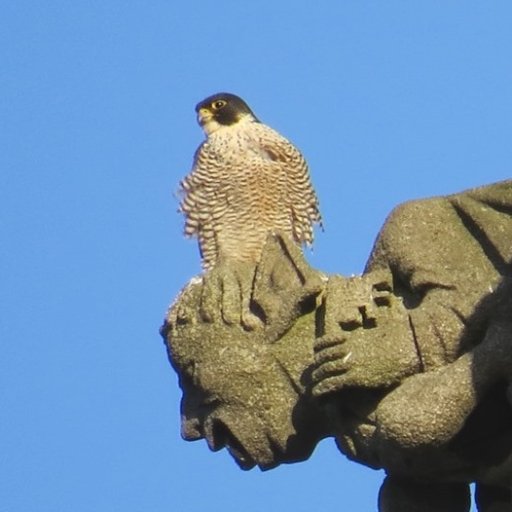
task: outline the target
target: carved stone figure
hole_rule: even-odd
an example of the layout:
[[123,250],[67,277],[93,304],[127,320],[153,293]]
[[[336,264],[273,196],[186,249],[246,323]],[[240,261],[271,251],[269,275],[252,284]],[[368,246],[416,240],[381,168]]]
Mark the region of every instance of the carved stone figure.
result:
[[[238,274],[254,270],[220,266],[187,285],[169,311],[162,332],[166,340],[170,361],[179,376],[182,390],[182,435],[187,440],[205,439],[212,451],[226,447],[243,470],[258,465],[263,469],[308,458],[317,442],[325,436],[335,436],[340,451],[353,460],[374,468],[385,468],[387,475],[379,496],[380,512],[468,512],[470,506],[469,483],[476,482],[476,500],[479,512],[511,511],[512,507],[512,180],[454,195],[406,203],[393,210],[380,233],[362,277],[327,276],[309,267],[297,246],[282,235],[270,235],[257,268],[248,299]],[[249,330],[242,320],[242,306],[248,302],[261,327]]]

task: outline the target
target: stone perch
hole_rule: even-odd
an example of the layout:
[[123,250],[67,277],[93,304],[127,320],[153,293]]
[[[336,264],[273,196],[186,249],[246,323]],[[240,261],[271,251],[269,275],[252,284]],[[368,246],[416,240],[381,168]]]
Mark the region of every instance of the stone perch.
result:
[[453,195],[410,202],[395,208],[382,227],[362,276],[348,278],[337,275],[327,276],[309,266],[297,245],[279,234],[270,235],[257,268],[218,266],[201,278],[192,279],[172,305],[161,331],[182,390],[182,436],[187,440],[205,439],[212,451],[226,447],[240,467],[270,469],[282,463],[306,460],[322,437],[333,436],[340,451],[353,461],[387,471],[378,499],[380,512],[469,512],[470,503],[469,483],[476,482],[475,501],[480,512],[512,511],[512,180]]

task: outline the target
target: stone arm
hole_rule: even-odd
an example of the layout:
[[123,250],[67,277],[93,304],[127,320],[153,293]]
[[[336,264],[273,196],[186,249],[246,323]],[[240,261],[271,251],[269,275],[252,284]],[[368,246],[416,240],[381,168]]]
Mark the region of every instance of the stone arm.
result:
[[350,387],[375,388],[392,388],[409,376],[433,370],[453,361],[479,343],[484,335],[500,281],[511,272],[512,250],[512,182],[506,182],[451,196],[407,203],[396,208],[388,218],[378,237],[363,276],[348,281],[335,276],[329,279],[323,305],[324,317],[315,346],[317,367],[314,373],[314,394],[322,396]]
[[[501,382],[510,382],[512,375],[512,287],[510,283],[512,252],[512,181],[452,196],[408,203],[399,207],[391,214],[380,233],[363,276],[347,282],[338,277],[330,278],[324,298],[322,323],[315,343],[316,367],[313,373],[313,393],[329,407],[338,431],[340,449],[350,457],[373,467],[384,467],[393,474],[418,475],[434,479],[443,471],[476,480],[482,465],[478,462],[468,463],[469,453],[454,453],[451,441],[462,436],[474,436],[468,419],[493,387]],[[504,457],[508,451],[501,442],[510,425],[509,411],[493,425],[493,417],[487,416],[486,428],[477,433],[489,447],[498,446]],[[376,391],[360,400],[369,412],[367,423],[359,425],[347,421],[346,405],[338,406],[353,392],[360,389]],[[337,409],[346,415],[336,419]],[[494,398],[486,403],[498,403]]]
[[379,269],[389,269],[392,275],[395,293],[402,297],[410,317],[423,368],[427,371],[450,362],[479,342],[492,300],[483,300],[491,297],[503,278],[512,272],[512,180],[448,196],[406,203],[393,210],[379,234],[365,271],[370,272]]

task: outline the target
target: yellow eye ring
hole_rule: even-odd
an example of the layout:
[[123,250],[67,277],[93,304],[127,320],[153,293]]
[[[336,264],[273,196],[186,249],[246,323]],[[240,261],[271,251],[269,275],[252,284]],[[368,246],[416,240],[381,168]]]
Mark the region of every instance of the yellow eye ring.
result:
[[213,109],[218,110],[224,107],[227,103],[225,100],[215,100],[211,105]]

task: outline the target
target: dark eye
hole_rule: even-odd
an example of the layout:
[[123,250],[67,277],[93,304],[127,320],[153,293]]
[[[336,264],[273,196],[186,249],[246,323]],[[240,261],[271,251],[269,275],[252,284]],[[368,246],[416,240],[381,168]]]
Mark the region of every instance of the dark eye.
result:
[[227,103],[225,100],[218,100],[212,103],[212,107],[216,110],[223,108]]

